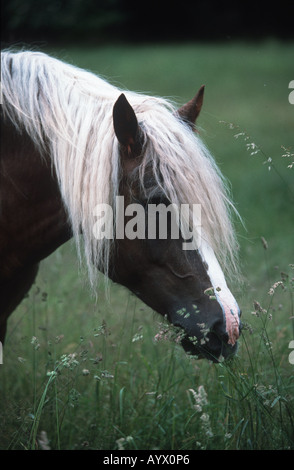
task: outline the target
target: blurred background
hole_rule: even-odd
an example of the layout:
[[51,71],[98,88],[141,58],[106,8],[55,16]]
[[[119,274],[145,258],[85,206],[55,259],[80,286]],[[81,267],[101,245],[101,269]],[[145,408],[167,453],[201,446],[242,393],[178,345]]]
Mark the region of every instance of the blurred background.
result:
[[258,39],[266,37],[272,37],[286,39],[293,38],[294,34],[293,21],[293,3],[286,0],[282,0],[278,4],[271,2],[258,2],[251,0],[244,2],[231,1],[219,2],[208,0],[196,0],[189,2],[181,3],[164,0],[160,1],[152,1],[142,3],[132,0],[45,0],[41,3],[37,0],[11,0],[7,2],[2,2],[2,20],[1,33],[3,42],[32,41],[60,42],[64,41],[100,43],[102,41],[152,41],[215,40]]

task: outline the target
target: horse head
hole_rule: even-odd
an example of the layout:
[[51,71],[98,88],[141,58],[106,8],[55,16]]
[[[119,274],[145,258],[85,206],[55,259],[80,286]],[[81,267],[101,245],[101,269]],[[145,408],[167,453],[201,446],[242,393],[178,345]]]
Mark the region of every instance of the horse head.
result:
[[[221,268],[211,247],[203,240],[197,249],[183,251],[183,237],[173,238],[171,234],[171,214],[166,217],[167,229],[167,236],[163,238],[158,236],[158,229],[155,237],[123,237],[115,241],[115,247],[112,254],[109,275],[114,281],[124,285],[155,311],[167,317],[168,321],[182,330],[181,341],[182,345],[189,354],[207,358],[216,362],[222,357],[227,358],[237,351],[237,341],[240,331],[240,313],[237,303],[228,288]],[[161,204],[167,208],[171,202],[160,188],[160,182],[155,182],[151,168],[145,167],[144,178],[144,188],[157,187],[158,190],[142,191],[140,183],[140,167],[145,150],[145,143],[148,136],[144,135],[144,127],[138,120],[135,111],[124,95],[120,95],[113,108],[113,121],[115,133],[119,143],[121,170],[120,194],[124,196],[126,205],[135,202],[141,206],[146,214],[149,204]],[[204,87],[201,87],[197,95],[177,112],[178,119],[193,127],[202,105]],[[146,215],[143,221],[146,225],[144,229],[147,235],[149,219]],[[124,225],[130,220],[130,216],[124,213]]]
[[[85,258],[92,286],[96,278],[93,272],[101,270],[112,279],[128,288],[153,309],[161,314],[182,331],[182,345],[189,353],[217,361],[222,356],[227,357],[236,351],[240,325],[238,305],[228,288],[216,254],[224,269],[234,253],[235,241],[227,204],[229,200],[220,174],[213,160],[193,130],[202,105],[204,88],[190,101],[177,111],[166,100],[130,92],[120,95],[115,103],[119,90],[98,77],[40,53],[25,52],[13,53],[8,51],[1,54],[1,79],[3,86],[3,113],[6,131],[2,132],[1,175],[2,192],[0,242],[2,280],[0,339],[4,339],[7,318],[31,286],[36,273],[36,264],[72,236],[76,239],[80,254],[80,239],[83,234]],[[181,231],[174,237],[174,214],[166,210],[171,206],[198,204],[201,208],[201,236],[191,249],[186,250],[189,230]],[[115,219],[116,227],[122,225],[124,234],[106,236],[100,219],[96,222],[96,204],[103,207],[110,216],[105,224],[109,228],[108,221]],[[123,198],[127,210],[112,212],[113,203],[118,198]],[[167,209],[150,219],[149,210],[152,205]],[[191,208],[178,225],[188,229]],[[163,219],[162,212],[165,218],[164,236],[161,236],[159,223]],[[131,219],[134,203],[140,218]],[[192,222],[193,234],[199,234],[198,225]],[[132,233],[126,237],[129,226],[133,227]],[[149,236],[150,227],[154,232]]]

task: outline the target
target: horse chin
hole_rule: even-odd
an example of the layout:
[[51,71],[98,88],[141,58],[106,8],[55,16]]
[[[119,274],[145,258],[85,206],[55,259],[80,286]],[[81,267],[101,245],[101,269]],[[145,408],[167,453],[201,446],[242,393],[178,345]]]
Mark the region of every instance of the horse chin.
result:
[[211,361],[215,363],[219,363],[229,359],[233,357],[236,353],[238,349],[237,343],[233,346],[226,343],[214,335],[208,342],[204,342],[204,340],[202,345],[201,341],[197,342],[191,341],[188,335],[182,339],[181,343],[183,348],[188,355],[198,360],[202,359],[206,359]]

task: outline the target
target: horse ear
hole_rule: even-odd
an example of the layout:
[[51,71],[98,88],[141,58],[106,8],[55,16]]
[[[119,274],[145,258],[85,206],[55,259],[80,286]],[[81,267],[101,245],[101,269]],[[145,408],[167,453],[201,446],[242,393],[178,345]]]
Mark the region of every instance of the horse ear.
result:
[[113,109],[113,122],[115,133],[119,142],[128,150],[128,153],[130,153],[135,144],[137,133],[139,128],[137,119],[134,111],[132,107],[127,100],[124,94],[121,94],[115,103]]
[[189,124],[193,127],[200,112],[202,107],[203,102],[204,90],[205,86],[203,84],[194,98],[180,108],[178,109],[177,113],[182,120]]

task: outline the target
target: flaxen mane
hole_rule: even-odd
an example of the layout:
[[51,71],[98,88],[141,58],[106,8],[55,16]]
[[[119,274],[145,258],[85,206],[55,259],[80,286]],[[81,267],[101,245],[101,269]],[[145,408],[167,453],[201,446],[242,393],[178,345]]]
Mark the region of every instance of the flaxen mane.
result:
[[[96,271],[92,264],[102,266],[107,274],[111,240],[104,239],[99,241],[93,237],[93,227],[95,223],[94,207],[100,203],[113,204],[118,193],[121,172],[118,140],[115,136],[112,119],[113,105],[122,91],[93,74],[62,62],[42,53],[4,51],[1,55],[1,76],[4,118],[9,119],[20,132],[27,132],[41,153],[49,152],[56,171],[63,199],[80,253],[80,233],[83,234],[84,251],[91,281],[94,285]],[[154,182],[171,202],[177,204],[201,204],[202,223],[202,234],[213,248],[223,268],[230,273],[235,266],[236,242],[230,216],[232,207],[223,178],[208,151],[195,133],[178,119],[174,106],[164,99],[131,92],[123,91],[134,110],[145,136],[144,154],[139,170],[141,185],[144,186],[144,172],[147,167],[152,169]],[[152,189],[141,187],[148,194]]]

